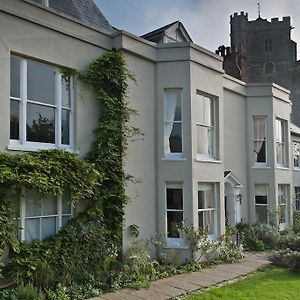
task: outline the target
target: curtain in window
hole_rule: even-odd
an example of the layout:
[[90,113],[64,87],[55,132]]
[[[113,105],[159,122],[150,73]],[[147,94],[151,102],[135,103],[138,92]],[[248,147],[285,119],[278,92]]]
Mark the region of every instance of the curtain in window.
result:
[[164,107],[165,126],[164,131],[164,148],[165,153],[170,153],[170,146],[169,139],[171,135],[175,113],[177,101],[177,93],[175,92],[165,92]]
[[254,118],[254,147],[255,157],[255,161],[258,161],[258,155],[262,149],[262,147],[265,147],[266,133],[266,120],[263,116],[263,118]]

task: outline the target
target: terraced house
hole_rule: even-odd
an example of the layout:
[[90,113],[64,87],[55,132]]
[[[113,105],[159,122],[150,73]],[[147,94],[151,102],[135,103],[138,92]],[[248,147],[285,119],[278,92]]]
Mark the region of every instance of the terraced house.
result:
[[[91,61],[112,48],[121,49],[126,57],[128,69],[136,75],[136,83],[129,82],[129,104],[140,113],[130,121],[144,133],[143,140],[130,141],[125,163],[126,171],[139,179],[137,183],[128,183],[126,194],[132,199],[126,208],[123,241],[124,248],[128,247],[132,239],[128,227],[134,223],[139,226],[141,238],[148,238],[156,232],[164,233],[167,241],[167,250],[176,248],[183,258],[188,256],[188,245],[177,227],[183,222],[196,228],[208,226],[211,239],[217,239],[224,232],[226,223],[235,224],[243,220],[250,222],[273,222],[283,227],[292,223],[295,202],[294,186],[299,193],[300,184],[299,167],[300,129],[290,123],[291,105],[289,91],[277,85],[268,83],[248,84],[224,74],[222,67],[222,57],[195,44],[181,23],[175,22],[140,37],[112,27],[92,0],[71,0],[67,1],[51,0],[5,0],[0,3],[0,150],[12,152],[25,152],[51,148],[61,148],[78,152],[82,156],[87,152],[93,139],[92,132],[97,124],[99,107],[94,95],[85,89],[78,78],[67,78],[60,73],[62,68],[81,70]],[[21,240],[43,239],[54,234],[83,207],[71,208],[67,201],[69,196],[43,198],[40,206],[35,205],[36,194],[28,191],[20,199]]]

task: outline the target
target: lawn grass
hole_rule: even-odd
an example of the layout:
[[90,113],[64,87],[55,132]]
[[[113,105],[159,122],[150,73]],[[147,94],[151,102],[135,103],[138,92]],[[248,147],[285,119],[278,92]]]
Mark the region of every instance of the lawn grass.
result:
[[277,300],[295,300],[300,299],[300,274],[278,268],[273,268],[260,272],[258,272],[250,276],[235,283],[224,286],[213,288],[209,291],[188,296],[183,299],[185,300],[215,300],[219,299],[226,300]]

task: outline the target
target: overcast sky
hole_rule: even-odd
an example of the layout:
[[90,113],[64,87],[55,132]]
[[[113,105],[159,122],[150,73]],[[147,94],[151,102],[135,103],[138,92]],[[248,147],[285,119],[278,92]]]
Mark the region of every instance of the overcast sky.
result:
[[[248,19],[253,20],[257,18],[258,14],[258,0],[94,0],[110,23],[117,28],[125,30],[138,35],[144,34],[179,19],[184,25],[195,43],[212,51],[214,51],[221,45],[229,46],[229,20],[231,13],[243,11],[248,12]],[[284,16],[291,16],[292,20],[292,26],[296,27],[292,31],[292,37],[298,44],[298,58],[300,53],[300,0],[260,0],[261,17],[269,20],[273,17],[279,17],[280,20]]]

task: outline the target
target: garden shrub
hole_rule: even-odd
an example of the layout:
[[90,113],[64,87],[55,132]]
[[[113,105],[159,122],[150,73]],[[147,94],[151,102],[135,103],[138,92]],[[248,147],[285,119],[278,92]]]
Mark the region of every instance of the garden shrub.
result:
[[280,238],[279,247],[281,249],[290,249],[293,251],[299,251],[300,253],[300,236],[293,234],[295,235],[288,234],[290,235],[283,236]]
[[299,234],[300,232],[300,211],[294,211],[293,214],[293,231],[297,234]]
[[81,285],[87,286],[90,285],[92,289],[104,290],[109,286],[110,272],[116,262],[117,252],[117,248],[109,236],[109,233],[103,227],[100,220],[94,220],[84,214],[70,221],[66,228],[62,229],[57,235],[45,241],[34,241],[30,243],[25,242],[20,245],[20,252],[16,254],[12,253],[6,268],[8,274],[14,277],[15,281],[19,284],[32,282],[35,286],[45,291],[50,289],[56,286],[60,283],[68,287],[72,294],[76,294]]
[[300,252],[298,251],[293,251],[290,249],[285,249],[283,250],[275,251],[269,256],[269,260],[275,265],[292,270],[293,271],[300,271]]
[[237,226],[238,231],[239,229],[241,240],[245,247],[251,250],[256,251],[262,251],[266,250],[277,249],[279,244],[280,236],[278,229],[274,226],[267,224],[259,223],[251,224],[240,222]]

